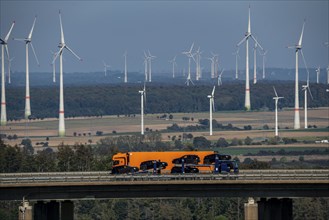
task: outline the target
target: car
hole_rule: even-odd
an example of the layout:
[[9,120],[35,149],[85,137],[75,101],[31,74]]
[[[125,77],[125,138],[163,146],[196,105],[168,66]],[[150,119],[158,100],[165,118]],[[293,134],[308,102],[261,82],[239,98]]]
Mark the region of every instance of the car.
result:
[[168,165],[168,163],[166,162],[162,162],[158,160],[149,160],[147,161],[143,161],[140,165],[140,170],[143,170],[154,169],[154,164],[156,164],[156,168],[157,170],[160,169],[165,169]]
[[[186,166],[184,168],[184,173],[199,173],[199,169],[194,167]],[[182,173],[182,167],[173,167],[171,171],[172,174],[177,173]]]
[[199,156],[195,155],[185,155],[179,158],[174,159],[172,162],[172,163],[177,164],[182,164],[182,163],[184,159],[184,163],[187,164],[197,164],[201,161],[200,160]]
[[216,157],[217,155],[218,159],[219,160],[230,160],[231,158],[231,156],[230,155],[218,154],[211,154],[204,157],[204,164],[211,164],[215,163]]
[[136,167],[134,167],[123,165],[122,166],[118,166],[113,168],[111,172],[113,174],[125,174],[138,172],[140,170]]

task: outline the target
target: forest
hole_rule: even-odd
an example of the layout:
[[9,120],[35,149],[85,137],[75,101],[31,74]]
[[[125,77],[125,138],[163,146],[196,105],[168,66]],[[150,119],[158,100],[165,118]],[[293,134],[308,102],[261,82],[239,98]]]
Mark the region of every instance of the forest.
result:
[[[125,115],[127,116],[140,113],[140,95],[138,91],[143,88],[141,84],[137,84],[117,85],[114,84],[110,85],[102,85],[68,86],[64,88],[65,117],[92,116],[115,115]],[[146,84],[146,91],[145,114],[161,113],[202,112],[209,110],[209,99],[206,97],[212,92],[212,85],[183,86],[155,83],[150,85]],[[279,101],[279,108],[294,107],[294,82],[290,81],[265,81],[251,86],[251,102],[252,110],[274,110],[274,98],[273,86],[275,86],[279,96],[285,97]],[[31,119],[41,119],[51,117],[58,117],[59,90],[58,87],[51,86],[45,87],[40,86],[31,88],[31,108],[32,112]],[[216,87],[215,96],[215,111],[240,110],[244,110],[244,86],[243,82],[230,82]],[[17,120],[22,119],[24,115],[25,98],[25,87],[9,87],[6,92],[7,98],[7,110],[8,120]],[[328,95],[325,84],[310,84],[313,99],[309,99],[309,108],[328,106]],[[304,94],[300,89],[300,105],[302,106]]]

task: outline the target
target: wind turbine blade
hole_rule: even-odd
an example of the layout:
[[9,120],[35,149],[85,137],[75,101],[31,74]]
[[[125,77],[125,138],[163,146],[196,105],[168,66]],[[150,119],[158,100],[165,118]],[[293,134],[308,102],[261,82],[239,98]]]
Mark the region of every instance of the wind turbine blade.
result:
[[274,86],[273,87],[276,97],[278,97],[278,95]]
[[251,35],[252,39],[254,40],[258,47],[259,46],[261,49],[262,50],[264,51],[263,47],[262,47],[253,35]]
[[13,22],[10,29],[5,38],[4,41],[4,42],[8,43],[7,42],[9,38],[13,28],[15,24],[15,21],[13,21]]
[[248,33],[251,33],[251,28],[250,15],[250,6],[249,4],[248,15]]
[[33,46],[32,42],[30,42],[30,45],[33,52],[35,58],[38,66],[40,66],[38,59]]
[[212,97],[214,97],[215,90],[215,86],[214,85],[211,95],[212,93]]
[[56,53],[55,54],[55,55],[53,59],[52,63],[54,66],[54,63],[57,58],[62,51],[63,51],[64,47],[61,47],[59,51]]
[[211,101],[212,99],[211,103],[212,101],[212,107],[214,112],[215,110],[214,98],[212,97]]
[[304,21],[303,25],[302,30],[298,44],[300,47],[302,45],[303,31],[304,33],[305,20]]
[[66,45],[66,47],[78,60],[82,61],[82,58],[81,58],[71,49]]
[[194,42],[193,42],[190,48],[189,53],[191,53],[193,49],[194,45]]
[[238,48],[244,41],[246,41],[249,36],[245,36],[237,45]]
[[307,88],[309,92],[311,98],[313,101],[313,97],[309,86],[307,86]]
[[60,26],[61,32],[61,43],[64,44],[65,43],[64,38],[63,28],[62,25],[61,12],[59,11]]
[[33,32],[36,20],[37,16],[35,16],[35,18],[30,32],[28,36],[28,39],[31,39],[32,37]]
[[7,56],[8,61],[10,59],[9,52],[7,44],[5,44],[5,48]]
[[13,38],[13,40],[24,42],[25,42],[26,39],[18,38]]
[[302,49],[300,50],[303,60],[303,62],[307,72],[307,81],[309,81],[309,74],[310,76],[308,68],[306,64],[306,63]]

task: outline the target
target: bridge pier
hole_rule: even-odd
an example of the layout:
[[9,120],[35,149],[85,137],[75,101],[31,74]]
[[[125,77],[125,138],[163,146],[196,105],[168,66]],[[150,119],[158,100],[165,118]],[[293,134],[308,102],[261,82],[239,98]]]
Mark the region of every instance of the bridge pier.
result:
[[38,201],[34,206],[34,220],[73,220],[74,216],[74,205],[72,201],[67,200],[62,202],[55,201],[51,201],[47,203],[46,203],[42,201]]
[[258,203],[258,212],[259,220],[291,220],[293,219],[292,212],[292,199],[288,198],[284,198],[280,199],[274,198],[267,199],[265,198],[261,198],[261,199]]

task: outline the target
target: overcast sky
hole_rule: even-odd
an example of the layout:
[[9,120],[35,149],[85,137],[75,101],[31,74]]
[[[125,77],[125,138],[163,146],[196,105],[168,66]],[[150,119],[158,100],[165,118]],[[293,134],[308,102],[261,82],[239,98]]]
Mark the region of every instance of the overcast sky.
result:
[[[34,16],[38,15],[32,41],[39,59],[41,66],[37,67],[34,58],[30,55],[30,72],[52,72],[50,64],[52,59],[51,50],[57,51],[60,38],[60,31],[58,11],[61,10],[66,44],[84,59],[81,63],[67,51],[64,52],[64,72],[88,72],[103,71],[103,59],[115,69],[123,70],[124,64],[123,52],[127,49],[128,57],[128,71],[143,71],[143,51],[148,49],[157,57],[152,64],[153,71],[158,72],[170,71],[172,65],[167,61],[177,55],[178,69],[187,68],[187,57],[180,52],[187,50],[191,46],[192,42],[203,51],[202,65],[206,70],[210,70],[210,62],[205,58],[210,56],[211,51],[220,55],[220,64],[223,69],[235,69],[235,58],[232,54],[236,49],[236,45],[244,36],[247,29],[248,5],[251,5],[251,26],[252,32],[257,38],[262,46],[268,51],[267,66],[272,67],[294,68],[295,62],[294,51],[284,48],[289,45],[295,45],[299,39],[304,18],[306,22],[303,43],[303,49],[306,60],[309,67],[328,67],[328,48],[324,46],[324,42],[328,42],[328,0],[317,1],[182,1],[12,1],[0,0],[0,23],[1,39],[7,34],[12,21],[16,21],[11,37],[26,38],[32,26]],[[8,44],[11,56],[15,58],[12,64],[13,71],[25,71],[25,48],[22,42],[10,40]],[[239,62],[240,67],[245,67],[245,45],[240,50],[241,58]]]

